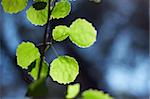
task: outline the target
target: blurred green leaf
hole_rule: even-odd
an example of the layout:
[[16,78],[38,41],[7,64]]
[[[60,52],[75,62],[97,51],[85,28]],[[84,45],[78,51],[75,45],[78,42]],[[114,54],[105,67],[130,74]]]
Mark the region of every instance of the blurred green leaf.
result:
[[13,13],[17,13],[23,10],[27,5],[28,0],[2,0],[2,2],[1,3],[3,8],[5,12],[12,14]]
[[70,99],[75,98],[78,94],[80,90],[80,84],[79,83],[72,85],[68,85],[67,89],[67,93],[66,98]]
[[45,96],[48,92],[48,87],[46,85],[46,79],[45,78],[41,78],[41,79],[36,80],[28,86],[27,93],[26,91],[26,96],[33,97]]

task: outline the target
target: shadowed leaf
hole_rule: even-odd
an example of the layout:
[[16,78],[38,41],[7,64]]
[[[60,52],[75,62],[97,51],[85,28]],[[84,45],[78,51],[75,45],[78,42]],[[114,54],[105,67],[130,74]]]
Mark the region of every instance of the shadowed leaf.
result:
[[41,10],[45,8],[47,4],[46,2],[37,2],[33,4],[33,8],[35,8],[37,10]]

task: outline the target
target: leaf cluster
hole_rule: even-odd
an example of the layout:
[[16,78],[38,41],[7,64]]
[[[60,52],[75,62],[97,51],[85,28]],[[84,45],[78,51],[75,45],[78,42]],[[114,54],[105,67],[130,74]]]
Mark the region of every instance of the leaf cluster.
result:
[[[24,69],[29,70],[32,65],[33,68],[27,73],[32,76],[34,80],[28,87],[28,89],[26,95],[29,96],[41,96],[45,95],[48,91],[46,84],[46,78],[49,76],[55,81],[59,83],[60,84],[68,85],[67,90],[67,93],[66,98],[74,98],[79,94],[80,90],[80,85],[81,84],[77,83],[73,85],[69,85],[72,82],[76,79],[79,73],[79,67],[78,63],[75,58],[67,55],[59,56],[55,59],[49,64],[44,60],[43,60],[41,65],[42,67],[40,70],[41,55],[42,55],[39,50],[34,43],[30,42],[21,42],[23,43],[19,44],[16,52],[17,60],[17,64]],[[62,25],[56,26],[55,27],[52,31],[52,39],[59,42],[64,40],[68,37],[73,43],[79,47],[84,48],[91,47],[89,46],[93,45],[96,40],[97,32],[94,27],[90,22],[85,19],[77,18],[68,28],[66,25]],[[47,24],[47,19],[50,21],[54,19],[66,18],[65,17],[70,14],[71,8],[71,3],[67,0],[61,0],[55,3],[55,0],[51,0],[51,4],[53,4],[54,5],[50,5],[50,11],[49,13],[48,6],[48,0],[34,0],[34,3],[27,9],[26,14],[27,18],[32,24],[41,26]],[[1,4],[5,12],[8,13],[12,14],[13,13],[17,13],[23,10],[26,6],[28,2],[28,0],[2,0]],[[84,91],[81,95],[83,99],[113,99],[108,95],[103,93],[103,92],[96,90],[91,89]],[[50,18],[48,16],[50,12]],[[40,75],[40,78],[38,78],[38,75]],[[51,45],[52,47],[52,41],[51,43],[50,47]]]

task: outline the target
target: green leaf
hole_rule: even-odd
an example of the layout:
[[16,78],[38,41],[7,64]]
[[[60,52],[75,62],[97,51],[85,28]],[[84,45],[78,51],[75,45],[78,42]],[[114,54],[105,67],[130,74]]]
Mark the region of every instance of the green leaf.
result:
[[74,81],[79,73],[79,69],[77,61],[72,57],[68,56],[59,56],[59,57],[52,61],[50,69],[50,75],[54,81],[56,81],[61,84],[68,84]]
[[1,3],[3,8],[5,12],[12,14],[13,13],[17,13],[21,11],[26,7],[28,0],[2,0],[2,2]]
[[106,94],[102,91],[101,91],[90,89],[87,90],[82,93],[82,99],[114,99],[112,97],[107,94]]
[[52,11],[52,16],[51,14],[52,18],[56,18],[57,19],[67,17],[65,16],[69,15],[71,8],[71,4],[67,1],[69,0],[63,0],[59,2],[57,2]]
[[46,85],[46,79],[45,78],[41,78],[41,79],[36,80],[28,86],[28,89],[26,93],[26,96],[34,96],[32,97],[45,96],[48,92],[48,87]]
[[27,18],[32,24],[37,25],[41,25],[41,26],[45,24],[46,24],[48,16],[47,12],[48,14],[48,6],[45,7],[45,8],[41,10],[37,10],[32,6],[26,11],[27,17]]
[[[31,72],[28,73],[35,79],[33,80],[37,80],[38,76],[39,68],[40,62],[40,58],[36,60],[35,68],[32,69]],[[48,64],[45,60],[42,65],[41,74],[40,73],[40,78],[46,78],[48,74]]]
[[78,94],[80,90],[80,84],[78,83],[73,85],[68,85],[66,98],[70,98],[68,99],[72,98],[71,99],[76,97]]
[[96,41],[96,37],[97,33],[94,27],[93,27],[91,23],[90,23],[84,19],[81,19],[79,18],[77,19],[71,24],[70,29],[70,37],[69,35],[70,40],[78,46],[81,47],[85,48],[90,46]]
[[17,64],[23,68],[27,69],[28,66],[33,62],[40,57],[40,54],[38,48],[36,48],[34,44],[30,42],[23,42],[18,46],[16,54],[17,58]]
[[53,28],[52,35],[54,40],[58,41],[62,41],[68,37],[69,32],[69,28],[67,26],[59,25],[61,26],[56,26],[54,30]]
[[33,8],[35,8],[35,10],[41,10],[45,8],[47,4],[46,2],[37,2],[33,4]]

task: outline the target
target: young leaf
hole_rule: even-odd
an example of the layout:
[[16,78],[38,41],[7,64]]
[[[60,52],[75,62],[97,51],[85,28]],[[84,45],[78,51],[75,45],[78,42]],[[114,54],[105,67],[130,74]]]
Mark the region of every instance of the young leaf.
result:
[[68,85],[66,98],[72,99],[76,97],[78,94],[80,90],[80,84],[79,83],[72,85]]
[[54,30],[53,28],[52,35],[54,40],[58,41],[62,41],[68,37],[69,32],[69,28],[67,26],[59,25],[61,26],[56,26]]
[[46,2],[37,2],[33,4],[33,8],[35,8],[35,10],[41,10],[45,8],[47,4]]
[[56,81],[61,84],[68,84],[74,81],[79,73],[79,69],[77,61],[72,57],[68,56],[59,56],[59,57],[52,61],[49,74],[50,74],[50,75],[54,81]]
[[34,97],[45,96],[48,92],[48,87],[46,85],[46,79],[45,78],[41,78],[37,80],[36,80],[28,86],[28,89],[26,93],[26,96],[30,96]]
[[77,45],[77,46],[85,48],[90,46],[96,41],[96,37],[97,33],[95,29],[92,25],[92,24],[85,20],[86,19],[81,19],[79,18],[77,19],[71,24],[70,29],[70,33],[69,37],[71,41]]
[[82,93],[82,99],[114,99],[112,97],[107,94],[104,93],[104,92],[96,90],[90,89],[87,90]]
[[[35,68],[32,69],[31,72],[28,73],[35,79],[33,80],[37,80],[38,76],[39,68],[40,62],[40,58],[36,60]],[[46,78],[48,74],[48,64],[45,60],[42,65],[41,74],[40,73],[40,78]]]
[[66,17],[70,12],[71,8],[71,6],[69,2],[67,1],[69,0],[63,0],[59,2],[57,2],[52,11],[52,16],[51,14],[52,18],[56,18],[57,19]]
[[45,7],[45,8],[41,10],[37,10],[32,6],[26,11],[27,17],[27,18],[32,24],[37,25],[41,25],[41,26],[45,24],[46,24],[48,16],[47,12],[48,14],[48,6]]
[[18,46],[16,54],[17,58],[17,64],[23,68],[27,69],[28,66],[33,62],[40,57],[40,54],[38,48],[36,48],[34,44],[30,42],[23,42]]
[[21,11],[26,7],[28,0],[2,0],[2,2],[1,3],[3,8],[5,12],[12,14],[13,13],[17,13]]

